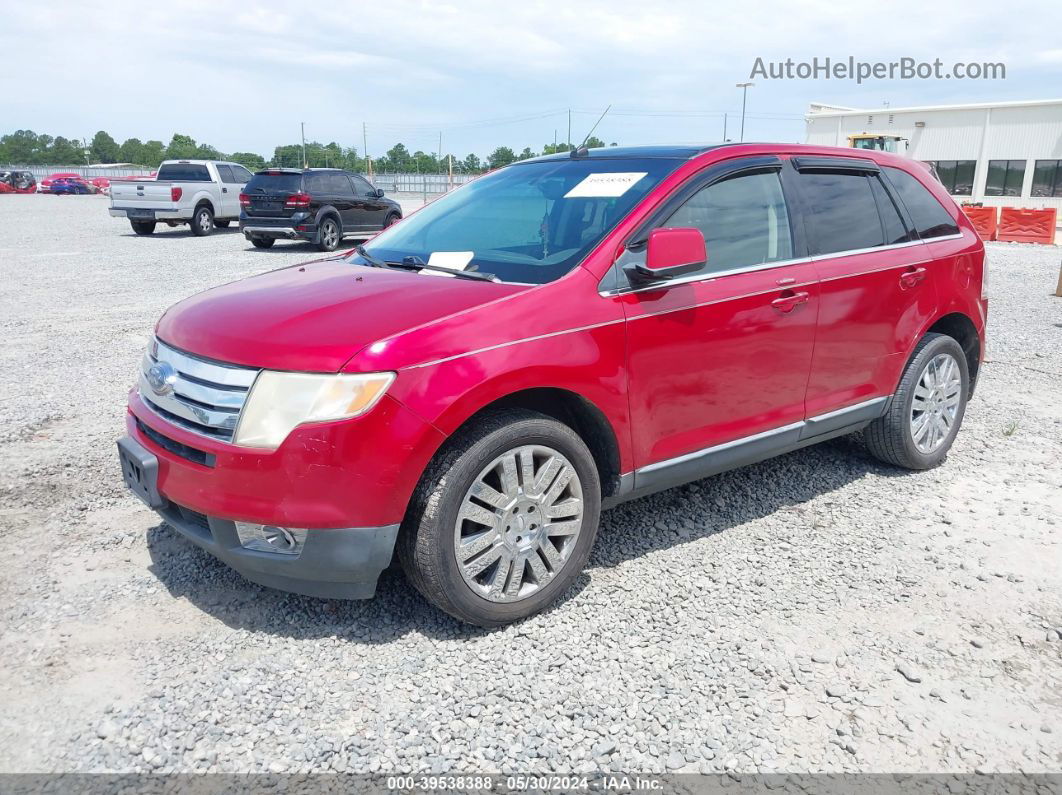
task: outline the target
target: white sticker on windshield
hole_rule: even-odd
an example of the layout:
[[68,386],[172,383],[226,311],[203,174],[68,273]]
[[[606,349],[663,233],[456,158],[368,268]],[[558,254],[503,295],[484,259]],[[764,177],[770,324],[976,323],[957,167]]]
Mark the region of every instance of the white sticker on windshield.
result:
[[608,198],[621,196],[642,178],[646,176],[648,172],[613,172],[609,173],[598,173],[589,175],[565,194],[565,198]]
[[[469,251],[436,251],[429,254],[428,265],[456,270],[465,270],[472,260],[475,252]],[[424,274],[452,278],[453,275],[425,269],[420,272]]]

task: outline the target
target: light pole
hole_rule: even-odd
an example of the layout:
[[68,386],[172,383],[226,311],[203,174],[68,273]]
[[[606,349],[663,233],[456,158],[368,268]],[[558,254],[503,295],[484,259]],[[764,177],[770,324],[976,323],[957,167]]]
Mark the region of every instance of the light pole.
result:
[[755,85],[751,82],[737,83],[735,87],[742,88],[743,92],[742,109],[740,132],[740,140],[743,141],[744,137],[745,115],[746,106],[747,88]]
[[302,143],[302,152],[303,168],[306,169],[307,167],[305,139],[304,122],[300,122],[301,135]]

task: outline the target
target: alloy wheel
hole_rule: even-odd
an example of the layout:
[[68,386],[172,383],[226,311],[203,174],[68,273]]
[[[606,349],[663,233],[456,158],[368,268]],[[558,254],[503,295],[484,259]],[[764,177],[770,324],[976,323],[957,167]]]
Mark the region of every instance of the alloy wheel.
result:
[[463,580],[474,592],[492,602],[516,602],[527,598],[549,583],[567,563],[574,549],[583,524],[582,484],[572,463],[557,450],[541,445],[524,445],[503,453],[482,469],[463,498],[455,527],[454,546],[457,561]]
[[322,235],[324,243],[327,247],[332,248],[338,245],[338,230],[334,223],[330,222],[326,222],[322,231]]
[[961,369],[952,354],[942,353],[933,357],[922,371],[913,395],[910,416],[910,428],[913,441],[918,450],[925,454],[932,453],[943,444],[955,424],[961,401],[962,384]]

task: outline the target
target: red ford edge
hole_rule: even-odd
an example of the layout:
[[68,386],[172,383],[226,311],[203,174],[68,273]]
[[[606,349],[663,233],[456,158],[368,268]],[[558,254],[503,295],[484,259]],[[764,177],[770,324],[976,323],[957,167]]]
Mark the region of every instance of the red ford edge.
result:
[[870,452],[899,468],[926,469],[943,461],[960,426],[983,356],[986,312],[984,247],[970,223],[921,163],[884,153],[791,145],[744,144],[694,148],[607,148],[514,163],[453,191],[346,255],[271,272],[204,292],[170,308],[159,321],[130,400],[120,455],[126,484],[181,534],[259,584],[315,596],[368,599],[394,553],[422,595],[460,620],[493,627],[533,614],[557,598],[587,562],[602,508],[863,428]]

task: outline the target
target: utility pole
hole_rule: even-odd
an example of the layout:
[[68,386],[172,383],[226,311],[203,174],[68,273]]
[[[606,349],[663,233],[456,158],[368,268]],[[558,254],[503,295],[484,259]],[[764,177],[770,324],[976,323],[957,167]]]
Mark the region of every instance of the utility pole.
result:
[[442,131],[439,132],[437,159],[437,163],[441,164],[442,135]]
[[724,113],[723,139],[724,144],[727,140],[727,113]]
[[367,130],[366,123],[363,121],[363,156],[365,161],[367,174],[371,180],[372,173],[367,146]]
[[567,144],[567,148],[570,152],[571,148],[571,110],[569,107],[568,112],[568,125]]
[[302,145],[302,153],[303,167],[304,169],[308,167],[306,156],[305,133],[305,126],[304,122],[300,122]]
[[744,140],[745,113],[746,109],[747,88],[755,85],[751,82],[737,83],[735,87],[742,88],[743,92],[740,141]]

